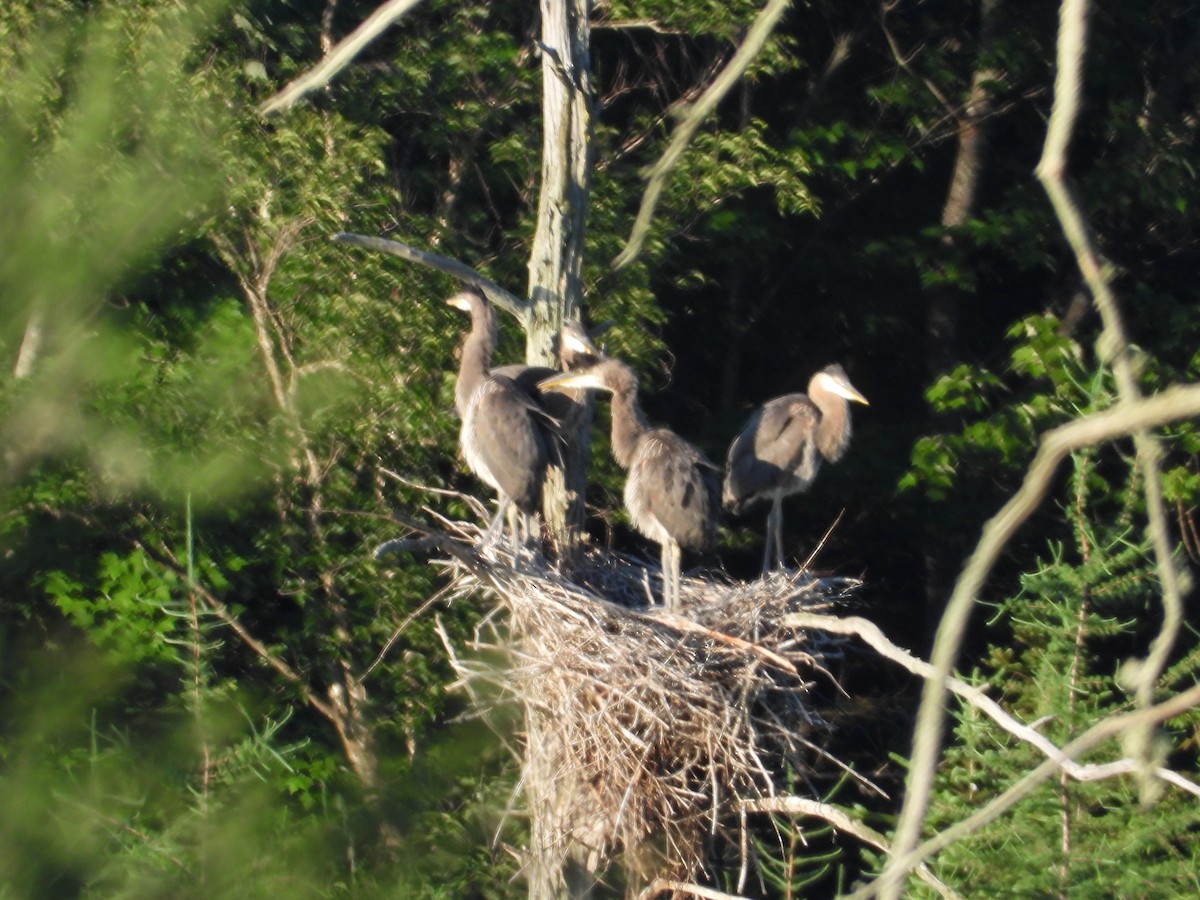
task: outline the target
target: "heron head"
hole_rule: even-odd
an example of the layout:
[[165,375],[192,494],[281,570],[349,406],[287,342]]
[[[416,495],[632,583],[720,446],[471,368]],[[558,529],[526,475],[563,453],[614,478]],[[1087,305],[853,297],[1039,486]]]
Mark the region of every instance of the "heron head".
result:
[[560,338],[563,355],[572,354],[598,357],[600,352],[591,339],[581,322],[571,318],[563,323]]
[[594,389],[618,393],[628,390],[636,390],[637,381],[632,369],[619,359],[607,358],[586,369],[554,376],[539,383],[539,388],[543,390],[559,388]]
[[833,364],[820,371],[813,377],[810,392],[816,387],[852,402],[869,405],[867,400],[850,382],[841,364]]
[[476,307],[482,305],[484,301],[481,295],[473,291],[460,291],[446,300],[445,304],[468,313],[472,312]]

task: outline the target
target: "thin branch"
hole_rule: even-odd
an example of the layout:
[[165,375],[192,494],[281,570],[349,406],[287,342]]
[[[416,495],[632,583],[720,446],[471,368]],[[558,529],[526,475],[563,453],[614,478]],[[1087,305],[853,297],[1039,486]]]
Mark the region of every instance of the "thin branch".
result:
[[[1054,760],[1047,760],[972,815],[945,829],[904,856],[895,858],[898,870],[907,871],[956,841],[994,821],[1031,793],[1036,787],[1053,777],[1058,767]],[[1064,757],[1075,759],[1106,741],[1137,730],[1150,727],[1187,712],[1200,702],[1200,684],[1195,686],[1157,705],[1104,719],[1063,748]],[[882,894],[882,877],[849,895],[847,900],[861,900]]]
[[[1065,756],[1060,748],[1033,727],[1020,722],[981,689],[954,677],[948,677],[946,688],[989,717],[1006,732],[1031,745],[1049,759],[1058,761],[1065,775],[1078,781],[1095,781],[1137,772],[1142,765],[1138,760],[1127,758],[1101,764],[1080,764]],[[861,617],[842,617],[802,612],[789,615],[781,621],[782,625],[859,637],[881,656],[898,664],[916,676],[926,679],[935,677],[934,666],[891,642],[877,625]],[[1169,769],[1158,767],[1154,773],[1157,777],[1200,798],[1200,785]]]
[[415,248],[392,240],[349,233],[338,233],[331,236],[332,240],[389,254],[442,272],[483,291],[492,303],[510,313],[524,326],[531,314],[529,302],[513,294],[463,263],[448,257]]
[[[1043,152],[1036,172],[1050,199],[1103,321],[1102,350],[1110,355],[1120,397],[1127,402],[1140,397],[1132,355],[1116,296],[1109,285],[1109,270],[1102,261],[1070,180],[1065,175],[1066,155],[1078,115],[1084,57],[1086,52],[1089,0],[1064,0],[1061,10],[1055,99]],[[1133,679],[1136,703],[1146,709],[1153,702],[1155,688],[1183,622],[1182,592],[1179,574],[1173,558],[1167,511],[1162,492],[1160,459],[1163,453],[1158,439],[1143,428],[1134,432],[1138,466],[1143,476],[1150,534],[1163,592],[1163,623],[1146,656],[1135,668]],[[1142,736],[1148,754],[1149,733]]]
[[[1146,429],[1163,422],[1138,413],[1147,409],[1140,398],[1119,309],[1078,205],[1063,174],[1067,149],[1077,115],[1086,42],[1087,0],[1064,0],[1061,10],[1055,97],[1038,176],[1046,189],[1104,322],[1101,353],[1112,361],[1121,400],[1113,410],[1054,430],[1040,449],[1018,494],[986,525],[978,547],[963,570],[939,627],[932,656],[936,677],[925,683],[918,715],[906,793],[897,826],[894,856],[876,883],[887,900],[899,897],[905,868],[903,861],[917,844],[928,805],[944,727],[943,696],[977,591],[1006,542],[1043,496],[1054,468],[1068,450],[1071,435],[1085,436],[1091,428],[1125,419],[1127,423],[1109,437],[1133,433],[1144,481],[1151,536],[1164,593],[1164,623],[1137,675],[1136,700],[1144,708],[1152,702],[1155,683],[1183,618],[1177,572],[1172,560],[1159,472],[1160,445]],[[1147,403],[1187,389],[1168,390]],[[1149,733],[1141,734],[1142,742],[1149,747]]]
[[752,61],[759,53],[790,4],[790,0],[770,0],[748,30],[745,39],[729,63],[695,104],[683,116],[663,156],[652,168],[640,208],[626,245],[613,261],[613,268],[618,270],[630,264],[637,258],[646,239],[655,210],[668,176],[678,162],[703,122],[743,75]]
[[629,614],[648,621],[663,623],[682,632],[696,634],[727,645],[760,658],[771,665],[800,679],[800,674],[795,665],[785,658],[753,642],[708,628],[682,616],[659,611],[652,615],[644,615],[631,610]]
[[[866,825],[851,818],[846,812],[830,804],[798,796],[785,796],[746,801],[741,807],[749,812],[772,813],[818,818],[827,822],[838,830],[851,835],[886,854],[891,851],[885,836]],[[952,889],[934,876],[925,865],[917,866],[917,874],[943,897],[954,898],[959,897]]]
[[288,109],[306,94],[326,86],[369,43],[418,4],[421,0],[389,0],[373,12],[357,29],[328,51],[320,63],[293,81],[258,107],[260,115],[266,116]]
[[[931,659],[933,670],[926,681],[918,714],[910,772],[895,843],[898,853],[904,846],[901,835],[909,845],[903,857],[916,845],[932,785],[944,723],[943,698],[970,611],[984,582],[1010,538],[1042,500],[1059,463],[1074,450],[1182,419],[1200,415],[1200,384],[1173,387],[1148,399],[1120,402],[1108,410],[1078,419],[1047,432],[1019,490],[983,528],[980,540],[959,577],[940,624]],[[898,889],[903,870],[897,856],[879,877],[893,889]]]
[[638,895],[638,900],[647,900],[667,892],[687,894],[707,900],[741,900],[741,895],[730,894],[714,889],[694,884],[662,879],[658,879],[653,882]]

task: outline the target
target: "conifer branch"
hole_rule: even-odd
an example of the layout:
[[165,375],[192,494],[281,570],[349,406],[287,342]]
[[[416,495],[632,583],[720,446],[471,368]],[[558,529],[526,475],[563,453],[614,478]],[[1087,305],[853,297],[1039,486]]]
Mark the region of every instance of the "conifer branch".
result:
[[[951,844],[993,822],[1056,773],[1059,764],[1054,760],[1048,759],[973,814],[943,830],[902,857],[892,857],[898,871],[906,872]],[[1075,759],[1107,741],[1155,725],[1184,713],[1200,703],[1200,685],[1196,685],[1157,705],[1112,716],[1102,720],[1063,748],[1063,757]],[[858,900],[883,895],[882,874],[879,879],[848,895],[848,900]]]
[[[890,846],[885,836],[853,818],[836,806],[801,796],[780,796],[745,802],[742,807],[748,812],[765,813],[775,813],[818,818],[828,823],[836,829],[850,835],[886,854],[890,852]],[[954,898],[959,897],[953,890],[930,872],[926,865],[921,864],[916,867],[916,874],[943,897]]]
[[[988,574],[1015,532],[1042,502],[1059,463],[1075,450],[1200,414],[1200,383],[1173,387],[1151,397],[1135,401],[1122,401],[1107,410],[1084,417],[1047,432],[1019,490],[983,528],[980,540],[958,579],[941,622],[931,658],[932,671],[926,681],[918,716],[908,783],[896,839],[897,855],[888,865],[876,883],[882,896],[895,896],[904,873],[902,861],[916,845],[930,795],[944,724],[943,701],[956,655],[972,607]],[[902,851],[901,828],[909,847]],[[886,883],[891,893],[882,889]]]

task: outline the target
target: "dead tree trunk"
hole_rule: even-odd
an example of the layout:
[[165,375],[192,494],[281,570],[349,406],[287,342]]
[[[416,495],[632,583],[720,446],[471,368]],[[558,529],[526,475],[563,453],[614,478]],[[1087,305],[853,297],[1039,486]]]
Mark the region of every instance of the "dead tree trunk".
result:
[[[965,104],[957,114],[957,146],[954,166],[940,221],[946,232],[941,239],[948,254],[954,254],[956,241],[955,230],[961,228],[975,215],[978,206],[979,184],[984,164],[988,141],[987,121],[994,109],[993,83],[1003,75],[984,63],[993,37],[995,12],[1000,0],[979,0],[980,19],[977,58]],[[926,321],[926,358],[930,383],[951,370],[958,361],[958,325],[965,293],[961,287],[950,284],[939,284],[930,293]],[[926,554],[926,603],[931,610],[940,609],[955,574],[942,555]],[[941,426],[951,431],[960,425],[957,414],[942,415]]]
[[[556,344],[564,320],[579,317],[582,304],[582,264],[591,165],[590,0],[541,0],[543,99],[543,162],[537,226],[529,264],[531,309],[527,322],[527,362],[554,366],[557,357]],[[587,889],[574,884],[569,888],[561,866],[561,849],[552,845],[564,804],[557,792],[547,737],[555,726],[536,705],[528,704],[525,711],[526,739],[524,774],[531,829],[527,870],[529,897],[538,899],[579,896]],[[586,485],[587,421],[575,422],[576,439],[568,442],[564,468],[551,470],[546,482],[544,509],[548,528],[561,560],[570,561],[578,544]]]
[[[591,167],[590,0],[542,0],[543,146],[542,177],[537,226],[529,264],[529,295],[531,304],[527,321],[527,361],[532,364],[556,365],[558,336],[564,320],[579,317],[582,304],[582,264]],[[561,560],[571,561],[583,520],[583,502],[586,485],[587,426],[586,422],[567,423],[576,430],[575,439],[567,443],[564,469],[552,469],[546,485],[544,510],[551,537]]]

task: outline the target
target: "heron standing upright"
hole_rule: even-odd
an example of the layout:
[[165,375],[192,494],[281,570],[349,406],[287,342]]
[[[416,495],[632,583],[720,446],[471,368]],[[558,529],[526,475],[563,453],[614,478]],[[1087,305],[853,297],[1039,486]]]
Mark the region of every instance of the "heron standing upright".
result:
[[[487,539],[491,539],[507,514],[514,543],[527,541],[531,530],[529,522],[540,512],[542,489],[549,457],[549,439],[545,414],[512,377],[488,370],[496,340],[497,324],[493,307],[482,295],[473,291],[463,291],[446,300],[447,304],[470,314],[472,326],[464,341],[455,391],[455,406],[461,418],[460,445],[468,466],[483,481],[497,491],[499,508],[487,532]],[[517,522],[518,511],[523,517]]]
[[664,606],[674,612],[680,605],[681,548],[706,549],[715,541],[720,490],[717,468],[689,443],[667,428],[652,428],[646,422],[637,400],[638,377],[628,365],[618,359],[604,359],[586,370],[561,375],[543,382],[543,388],[562,387],[604,389],[612,394],[611,436],[612,452],[617,463],[628,472],[623,497],[634,527],[642,534],[660,544]]
[[817,474],[822,460],[837,462],[846,450],[851,436],[849,401],[867,405],[868,401],[850,382],[842,366],[834,364],[814,374],[808,385],[808,393],[793,393],[770,400],[754,412],[728,451],[726,476],[723,489],[723,504],[736,514],[758,500],[770,500],[762,574],[770,572],[772,548],[778,565],[783,563],[782,524],[782,498],[788,495],[807,490]]

